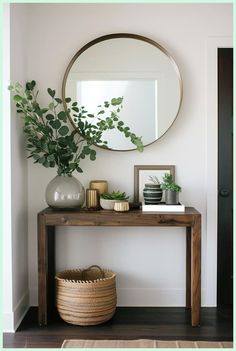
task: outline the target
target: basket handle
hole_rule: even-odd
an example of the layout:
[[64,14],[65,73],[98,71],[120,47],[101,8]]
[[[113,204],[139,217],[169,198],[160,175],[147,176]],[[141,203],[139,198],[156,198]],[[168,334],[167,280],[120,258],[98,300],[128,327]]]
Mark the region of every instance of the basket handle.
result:
[[90,266],[86,269],[85,268],[82,272],[82,280],[84,280],[84,276],[86,272],[93,269],[94,268],[98,269],[100,272],[103,279],[105,276],[105,274],[101,267],[97,265],[92,265]]

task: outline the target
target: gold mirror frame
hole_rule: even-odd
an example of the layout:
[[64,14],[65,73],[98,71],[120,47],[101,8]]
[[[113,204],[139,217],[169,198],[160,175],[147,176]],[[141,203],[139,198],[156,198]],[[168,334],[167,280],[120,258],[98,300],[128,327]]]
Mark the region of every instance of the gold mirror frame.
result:
[[[92,46],[103,41],[120,38],[129,38],[138,40],[146,42],[154,46],[164,53],[170,60],[176,72],[178,78],[180,90],[180,95],[179,106],[176,115],[173,120],[173,121],[163,134],[155,140],[149,143],[144,145],[144,147],[148,146],[152,144],[163,137],[171,127],[175,121],[179,113],[182,101],[183,93],[183,83],[178,66],[173,58],[164,47],[159,44],[153,40],[143,36],[135,34],[125,33],[116,33],[114,34],[110,34],[99,37],[91,41],[85,45],[74,55],[66,69],[63,79],[62,86],[62,99],[65,111],[67,108],[67,104],[65,101],[66,96],[65,91],[67,79],[71,69],[74,63],[81,54]],[[135,150],[135,148],[127,150],[121,150],[117,149],[105,148],[101,146],[96,145],[97,147],[108,150],[113,151],[120,151],[118,152],[126,151],[131,151]],[[70,121],[75,130],[78,130],[72,118],[69,116]]]

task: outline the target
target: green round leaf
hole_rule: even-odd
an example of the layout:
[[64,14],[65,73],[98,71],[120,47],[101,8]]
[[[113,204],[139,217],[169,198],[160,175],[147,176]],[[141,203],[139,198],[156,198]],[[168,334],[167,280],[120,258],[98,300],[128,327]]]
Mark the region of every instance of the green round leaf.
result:
[[79,112],[79,108],[75,107],[72,107],[72,110],[76,112]]
[[40,164],[43,164],[46,160],[44,156],[42,157],[40,157],[38,161]]
[[95,150],[91,150],[90,153],[90,160],[94,161],[96,158],[96,151]]
[[54,120],[56,121],[51,121],[50,124],[54,129],[59,129],[61,126],[61,122],[58,120]]
[[29,83],[28,81],[26,84],[26,89],[28,90],[32,90],[31,85],[30,81]]
[[52,101],[49,105],[49,108],[52,112],[54,109],[54,103]]
[[34,154],[33,157],[34,160],[39,160],[40,159],[40,155],[36,154]]
[[54,91],[56,90],[53,90],[49,88],[48,87],[47,91],[50,96],[54,98],[56,92]]
[[90,146],[84,146],[83,151],[85,155],[89,155],[91,152],[92,150],[88,147]]
[[54,154],[49,154],[51,155],[47,156],[47,161],[54,161],[55,159]]
[[47,116],[46,114],[46,119],[49,121],[54,119],[54,116],[52,114],[48,114]]
[[50,166],[50,162],[46,161],[43,163],[43,165],[44,167],[49,168]]
[[67,119],[67,116],[65,112],[66,111],[61,111],[58,113],[58,117],[59,119],[64,121],[65,123]]
[[114,98],[111,100],[111,104],[114,106],[119,105],[122,103],[123,99],[124,98],[120,97],[118,98]]
[[20,95],[16,95],[12,98],[15,100],[13,101],[20,102],[22,101],[22,97]]
[[77,165],[76,169],[79,173],[83,173],[83,170],[78,166]]
[[58,133],[62,136],[64,136],[68,134],[69,130],[70,129],[66,126],[62,126],[58,131]]

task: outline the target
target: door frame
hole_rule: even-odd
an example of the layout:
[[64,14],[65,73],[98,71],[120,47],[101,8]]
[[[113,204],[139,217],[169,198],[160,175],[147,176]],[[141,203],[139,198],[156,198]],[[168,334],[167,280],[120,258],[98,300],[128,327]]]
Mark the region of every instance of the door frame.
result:
[[206,163],[205,167],[206,191],[206,246],[207,244],[206,252],[207,262],[206,261],[207,272],[206,291],[205,306],[217,306],[217,244],[218,222],[218,141],[218,72],[218,67],[217,52],[218,48],[222,48],[233,47],[233,40],[231,36],[226,36],[224,37],[207,37],[206,48],[207,57],[206,64],[206,117]]

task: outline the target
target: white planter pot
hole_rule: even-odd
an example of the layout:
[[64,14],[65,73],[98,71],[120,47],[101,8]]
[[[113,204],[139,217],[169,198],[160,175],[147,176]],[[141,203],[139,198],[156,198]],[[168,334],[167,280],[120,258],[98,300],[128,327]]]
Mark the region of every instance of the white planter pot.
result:
[[116,200],[112,200],[100,198],[100,204],[103,209],[108,210],[114,210],[115,201],[116,202],[118,201]]

